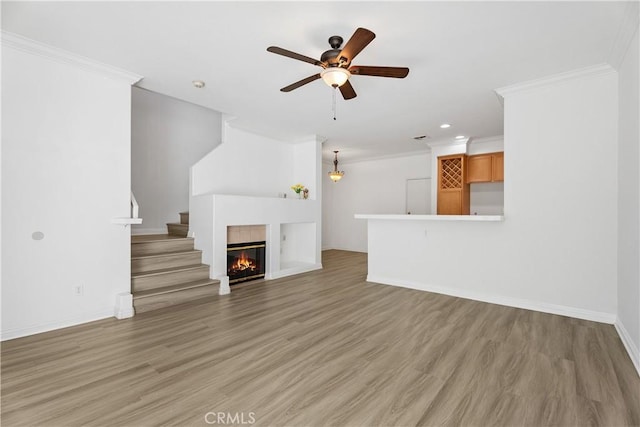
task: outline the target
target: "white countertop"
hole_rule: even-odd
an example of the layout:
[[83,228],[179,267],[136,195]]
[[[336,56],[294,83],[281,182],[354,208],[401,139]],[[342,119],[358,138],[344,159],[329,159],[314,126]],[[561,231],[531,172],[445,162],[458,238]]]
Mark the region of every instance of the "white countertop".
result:
[[397,214],[355,214],[354,219],[381,220],[396,220],[419,221],[504,221],[504,215],[419,215]]

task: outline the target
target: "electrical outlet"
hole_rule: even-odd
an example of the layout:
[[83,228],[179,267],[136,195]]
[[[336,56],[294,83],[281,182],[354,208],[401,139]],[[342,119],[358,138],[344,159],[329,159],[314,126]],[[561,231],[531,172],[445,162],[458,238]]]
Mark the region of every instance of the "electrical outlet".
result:
[[75,296],[83,296],[84,290],[84,289],[83,285],[78,285],[73,287],[73,292]]

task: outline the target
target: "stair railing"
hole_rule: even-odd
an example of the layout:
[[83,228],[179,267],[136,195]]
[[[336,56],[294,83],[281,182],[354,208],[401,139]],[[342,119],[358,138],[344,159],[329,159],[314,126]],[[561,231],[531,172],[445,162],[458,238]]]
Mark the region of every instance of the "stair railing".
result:
[[123,225],[125,228],[130,225],[135,224],[142,224],[142,218],[139,218],[139,206],[132,191],[130,193],[130,198],[131,208],[130,217],[119,217],[111,219],[111,223],[116,224]]
[[139,206],[135,197],[132,191],[131,192],[131,218],[138,218],[139,216]]

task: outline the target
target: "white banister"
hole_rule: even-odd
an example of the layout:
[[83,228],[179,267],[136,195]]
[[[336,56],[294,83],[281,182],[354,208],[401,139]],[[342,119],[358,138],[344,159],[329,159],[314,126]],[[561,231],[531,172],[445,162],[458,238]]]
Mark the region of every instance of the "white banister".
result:
[[131,218],[138,218],[139,214],[139,206],[135,197],[132,191],[131,192]]
[[139,218],[139,206],[132,191],[131,190],[130,196],[131,210],[130,217],[122,217],[112,218],[111,222],[114,224],[124,225],[125,227],[132,224],[142,224],[142,218]]

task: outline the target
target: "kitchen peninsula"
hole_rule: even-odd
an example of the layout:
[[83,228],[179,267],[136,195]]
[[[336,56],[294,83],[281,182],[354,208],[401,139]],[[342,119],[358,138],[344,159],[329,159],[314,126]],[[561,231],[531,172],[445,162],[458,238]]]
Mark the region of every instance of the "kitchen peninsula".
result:
[[[356,214],[354,218],[367,221],[368,229],[368,270],[367,281],[384,284],[440,293],[483,301],[498,302],[490,296],[496,292],[484,293],[496,285],[497,274],[502,270],[501,266],[510,249],[500,244],[504,234],[506,222],[502,215],[380,215]],[[511,301],[510,305],[518,305]]]
[[[503,151],[503,203],[500,210],[475,210],[472,195],[470,212],[504,214],[502,220],[486,220],[479,215],[425,217],[357,215],[355,221],[367,221],[368,281],[589,320],[615,325],[633,360],[640,360],[629,325],[637,330],[637,295],[621,284],[621,264],[637,270],[637,258],[618,256],[629,253],[625,246],[636,234],[626,226],[621,228],[633,199],[629,194],[619,192],[619,178],[630,178],[617,167],[630,152],[615,149],[618,132],[618,73],[608,65],[591,67],[519,84],[497,91],[504,101],[505,114],[503,147],[491,147],[491,152]],[[437,157],[461,153],[469,155],[482,154],[450,145],[432,146],[432,165],[437,165]],[[437,208],[437,181],[432,179],[431,206]],[[492,320],[479,318],[478,323]]]

